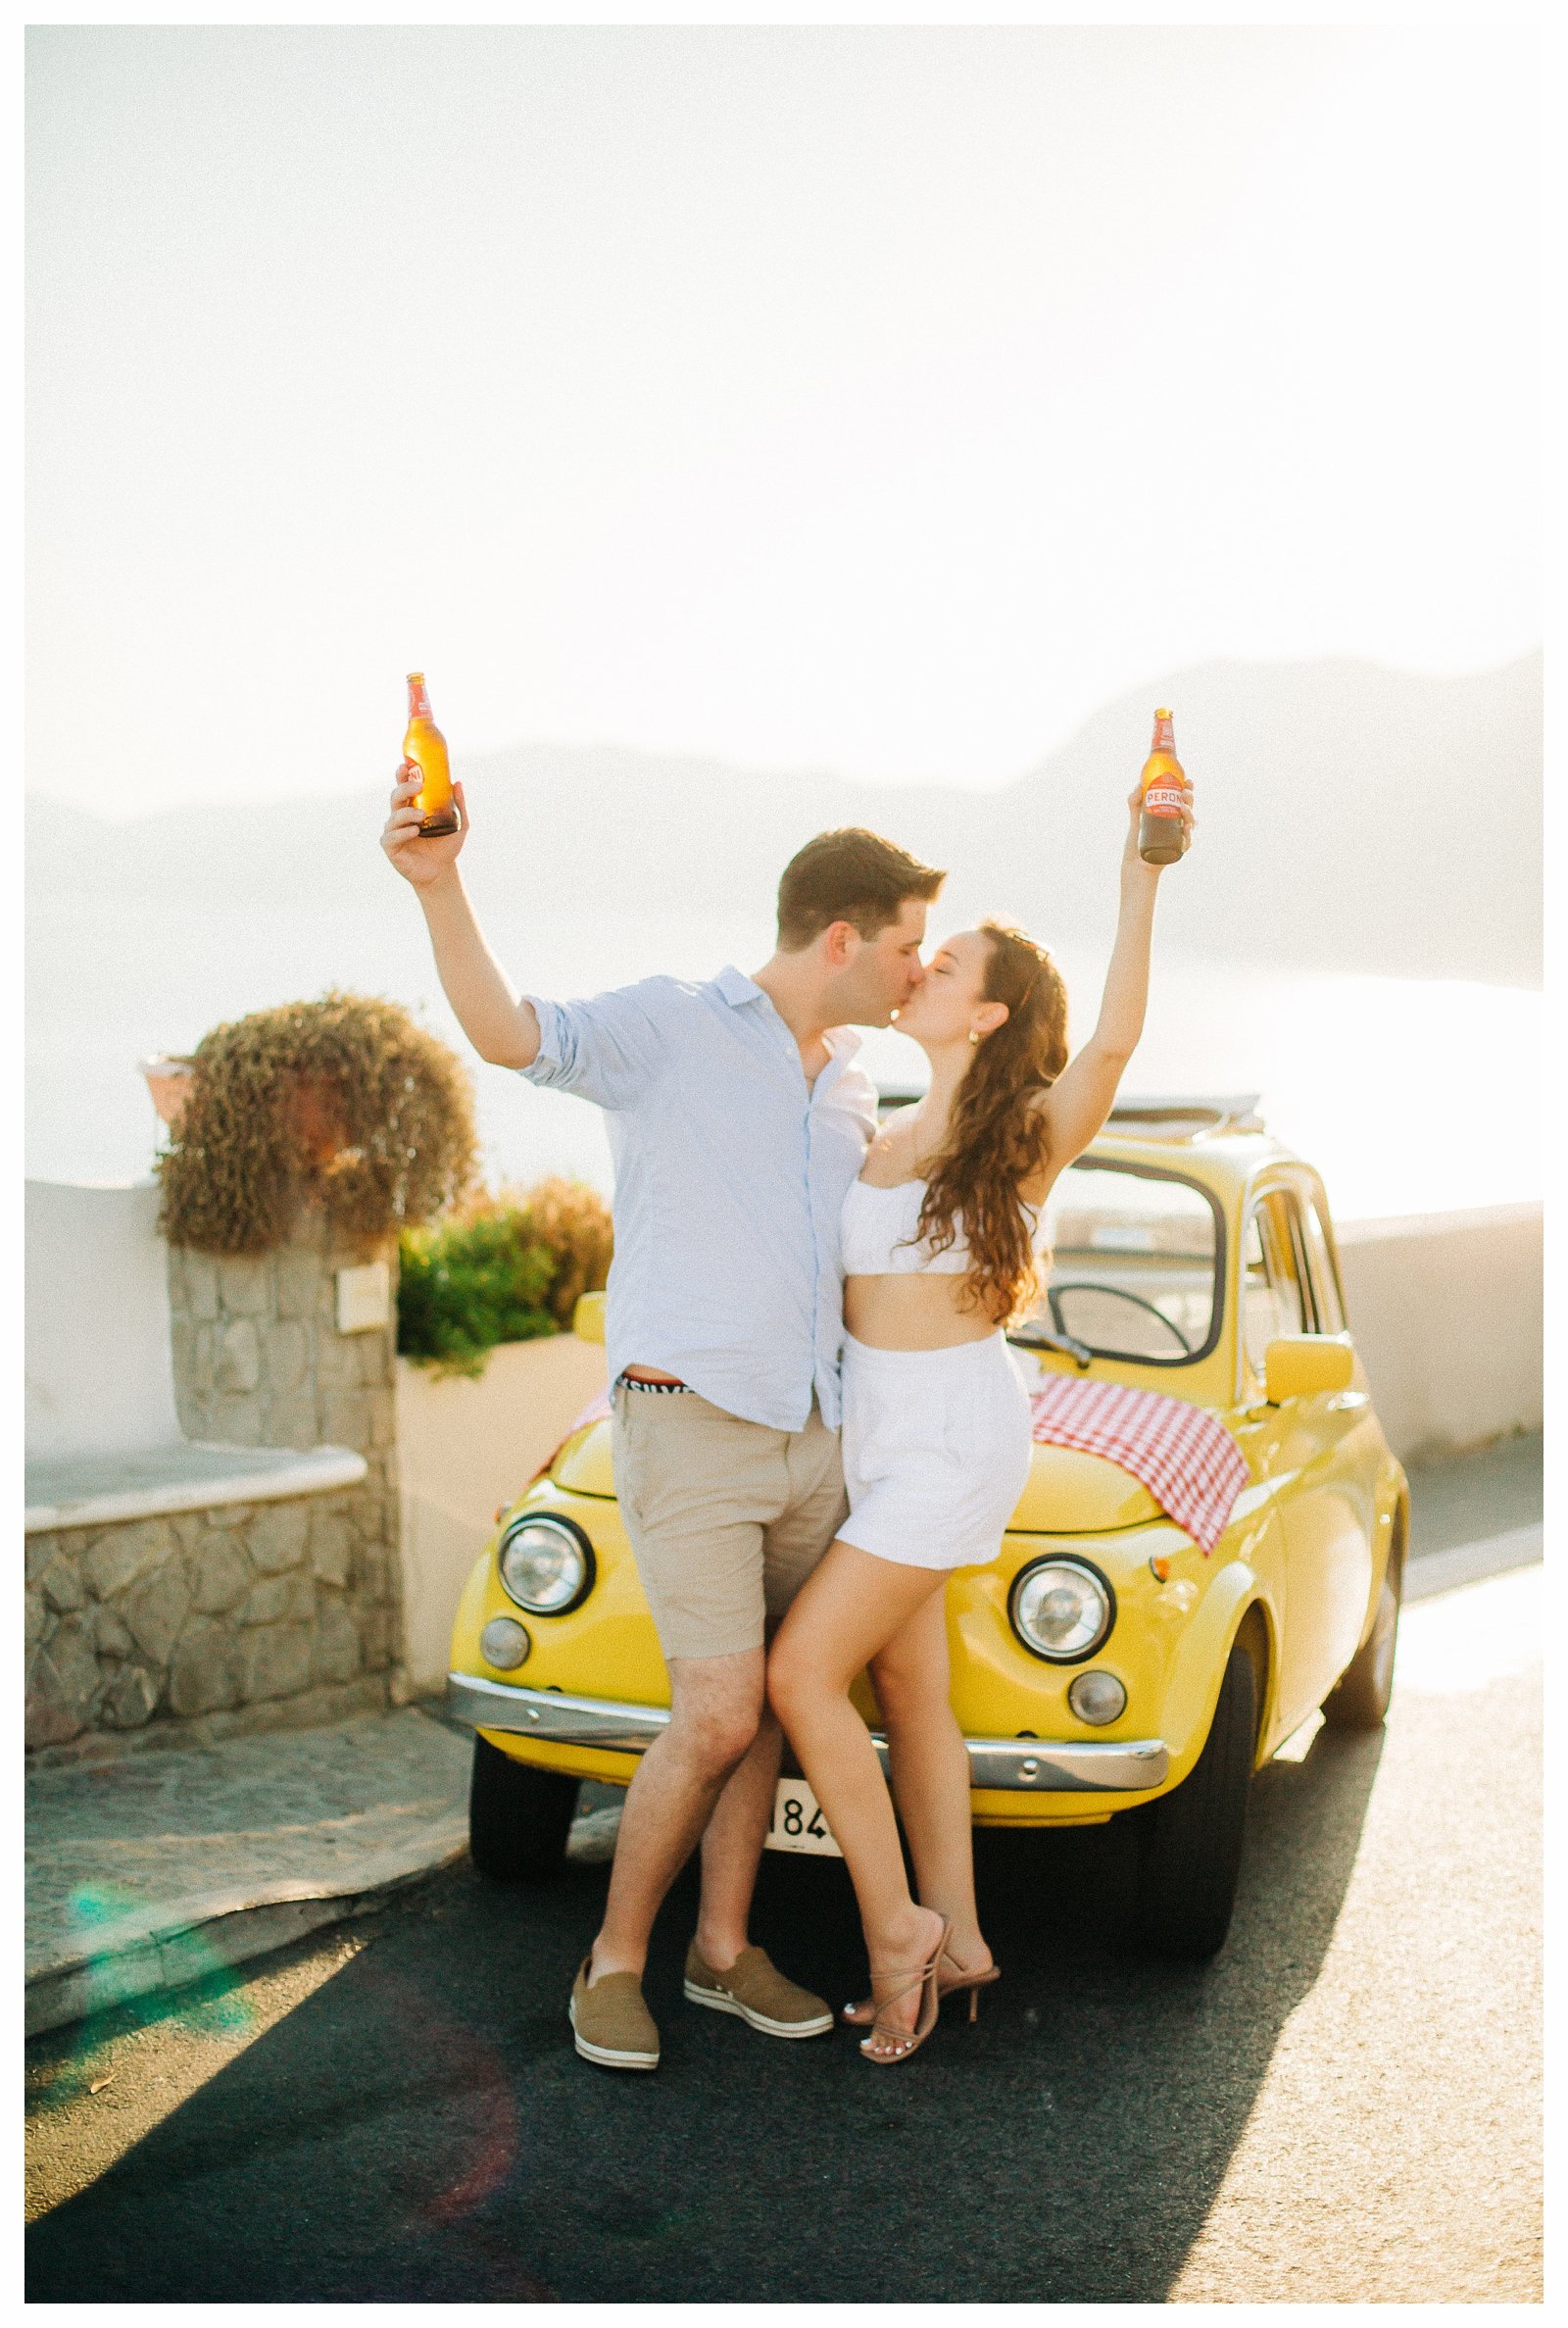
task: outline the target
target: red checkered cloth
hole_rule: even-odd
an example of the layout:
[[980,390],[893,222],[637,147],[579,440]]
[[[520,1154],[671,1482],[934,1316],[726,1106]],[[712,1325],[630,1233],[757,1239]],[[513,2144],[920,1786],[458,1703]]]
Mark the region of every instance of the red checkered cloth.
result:
[[1209,1555],[1220,1538],[1237,1498],[1250,1479],[1249,1467],[1232,1434],[1209,1412],[1172,1397],[1102,1381],[1089,1381],[1063,1376],[1030,1396],[1033,1439],[1107,1458],[1140,1481],[1173,1519]]

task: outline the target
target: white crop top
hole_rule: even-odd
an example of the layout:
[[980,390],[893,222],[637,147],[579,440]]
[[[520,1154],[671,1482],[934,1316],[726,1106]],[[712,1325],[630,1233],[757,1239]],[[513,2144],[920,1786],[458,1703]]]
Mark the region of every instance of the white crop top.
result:
[[[842,1214],[841,1243],[845,1276],[915,1273],[962,1273],[969,1267],[968,1249],[961,1222],[956,1223],[954,1245],[933,1256],[925,1242],[913,1243],[928,1182],[910,1179],[886,1188],[857,1178],[848,1191]],[[1038,1234],[1038,1217],[1033,1208],[1023,1207],[1033,1238]]]

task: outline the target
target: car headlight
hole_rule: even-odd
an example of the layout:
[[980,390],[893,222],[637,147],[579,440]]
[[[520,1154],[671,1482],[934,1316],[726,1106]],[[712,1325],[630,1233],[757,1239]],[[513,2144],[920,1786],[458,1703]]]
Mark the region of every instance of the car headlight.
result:
[[1009,1614],[1016,1636],[1033,1655],[1056,1663],[1079,1663],[1095,1654],[1110,1633],[1116,1614],[1115,1597],[1108,1580],[1091,1563],[1075,1556],[1056,1555],[1032,1563],[1016,1576],[1009,1599]]
[[499,1548],[498,1566],[504,1589],[518,1606],[535,1614],[553,1615],[566,1613],[585,1598],[592,1585],[595,1573],[592,1547],[585,1533],[572,1522],[558,1514],[522,1513],[505,1531]]
[[1068,1706],[1078,1719],[1092,1726],[1102,1726],[1116,1720],[1126,1708],[1127,1692],[1119,1678],[1110,1672],[1097,1668],[1077,1675],[1068,1690]]

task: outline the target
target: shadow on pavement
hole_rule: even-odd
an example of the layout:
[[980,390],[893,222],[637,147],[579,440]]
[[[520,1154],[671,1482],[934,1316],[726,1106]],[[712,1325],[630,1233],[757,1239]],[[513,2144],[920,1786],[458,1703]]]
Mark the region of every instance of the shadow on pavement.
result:
[[[462,1865],[386,1919],[384,1935],[190,2099],[93,2186],[34,2225],[28,2240],[28,2301],[1160,2302],[1210,2207],[1286,2021],[1314,1980],[1341,1910],[1384,1741],[1324,1731],[1304,1763],[1271,1763],[1257,1779],[1238,1913],[1223,1956],[1200,1971],[1145,1963],[1124,1943],[1131,1847],[1125,1823],[1036,1839],[998,1831],[977,1836],[982,1907],[1004,1977],[971,2029],[952,2007],[936,2036],[907,2066],[879,2070],[859,2059],[847,2034],[788,2046],[682,2003],[679,1984],[695,1891],[686,1876],[662,1920],[647,1989],[665,2046],[656,2076],[596,2071],[571,2054],[564,2002],[603,1899],[605,1868],[575,1868],[546,1890],[501,1892]],[[864,1985],[848,1877],[838,1861],[766,1857],[756,1933],[789,1971],[839,2003]]]

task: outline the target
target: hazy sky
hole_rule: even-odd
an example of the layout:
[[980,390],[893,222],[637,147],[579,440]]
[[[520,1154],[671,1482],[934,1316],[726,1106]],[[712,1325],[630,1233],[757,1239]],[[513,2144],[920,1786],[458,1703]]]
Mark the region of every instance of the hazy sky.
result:
[[1042,756],[1111,693],[1192,660],[1352,654],[1434,671],[1494,665],[1538,640],[1537,55],[1528,29],[1400,28],[44,28],[29,35],[30,783],[116,815],[178,801],[379,783],[398,754],[406,669],[421,664],[457,753],[526,740],[608,741],[892,777],[999,782]]

